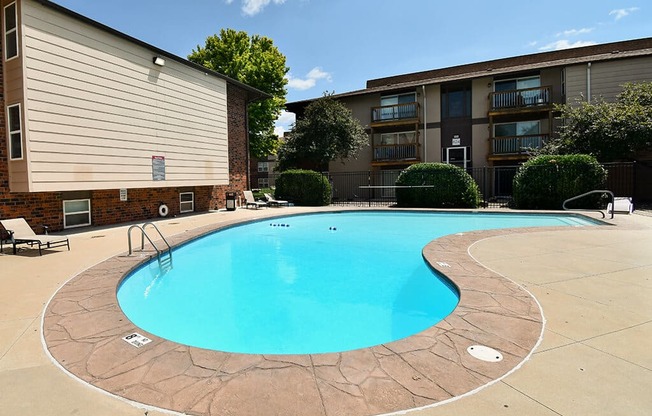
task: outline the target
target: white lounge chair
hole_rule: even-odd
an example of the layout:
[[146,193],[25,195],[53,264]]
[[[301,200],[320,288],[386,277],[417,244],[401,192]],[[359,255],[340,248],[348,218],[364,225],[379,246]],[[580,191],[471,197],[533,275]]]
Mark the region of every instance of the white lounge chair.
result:
[[17,245],[22,244],[27,244],[31,246],[38,245],[39,255],[42,255],[42,248],[51,248],[65,246],[70,250],[69,240],[67,236],[57,235],[47,235],[47,226],[45,235],[40,234],[40,235],[35,234],[24,218],[0,220],[0,223],[9,235],[8,242],[9,240],[13,247],[13,254],[16,254],[17,250]]
[[282,206],[289,206],[289,202],[284,200],[277,200],[272,197],[270,193],[264,193],[265,199],[266,197],[267,203],[271,206],[279,207]]
[[256,201],[253,195],[252,191],[243,191],[243,193],[245,197],[246,204],[246,208],[253,206],[257,209],[260,207],[266,207],[269,205],[265,202],[260,201]]

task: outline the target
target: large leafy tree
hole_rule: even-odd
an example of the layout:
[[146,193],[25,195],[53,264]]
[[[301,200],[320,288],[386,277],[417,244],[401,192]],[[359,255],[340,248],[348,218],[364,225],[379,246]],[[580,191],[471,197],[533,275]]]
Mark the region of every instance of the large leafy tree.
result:
[[253,156],[260,157],[275,153],[278,146],[278,138],[274,133],[274,125],[285,105],[287,91],[285,87],[287,83],[286,75],[289,69],[286,65],[286,58],[274,45],[272,40],[266,37],[255,35],[250,37],[246,32],[229,29],[222,29],[219,35],[212,35],[207,38],[204,47],[197,46],[188,57],[189,60],[270,94],[272,98],[255,102],[249,105],[249,131],[250,151]]
[[561,112],[560,117],[564,123],[559,130],[559,137],[550,141],[544,148],[542,154],[570,154],[577,153],[594,155],[600,162],[607,162],[633,159],[638,151],[652,150],[652,82],[645,83],[630,83],[624,85],[622,93],[618,95],[616,102],[611,103],[601,100],[562,105],[556,108]]
[[297,120],[293,129],[287,136],[278,153],[278,170],[285,170],[293,168],[326,169],[329,162],[337,160],[343,161],[356,156],[359,149],[368,144],[369,138],[363,126],[352,116],[352,112],[329,94],[324,95],[307,106],[303,118]]

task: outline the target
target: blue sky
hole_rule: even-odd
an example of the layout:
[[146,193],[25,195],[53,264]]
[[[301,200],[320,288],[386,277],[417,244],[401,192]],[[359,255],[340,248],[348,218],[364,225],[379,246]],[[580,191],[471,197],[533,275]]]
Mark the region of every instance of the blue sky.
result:
[[[544,2],[504,0],[491,2],[480,0],[458,1],[412,0],[189,0],[182,2],[167,0],[54,0],[60,5],[169,52],[185,57],[208,37],[225,27],[269,37],[285,56],[290,69],[287,100],[294,101],[318,97],[326,91],[340,93],[364,88],[368,79],[572,47],[648,37],[652,36],[652,4],[643,0],[548,0]],[[284,115],[278,122],[280,133],[294,121],[291,116]]]

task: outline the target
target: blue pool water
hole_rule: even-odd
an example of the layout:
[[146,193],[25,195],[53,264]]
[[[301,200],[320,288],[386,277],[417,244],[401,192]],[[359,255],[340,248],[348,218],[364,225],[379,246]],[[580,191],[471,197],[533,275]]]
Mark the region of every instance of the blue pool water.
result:
[[377,345],[413,335],[437,323],[453,311],[460,299],[455,287],[431,270],[422,258],[422,249],[430,241],[440,236],[472,230],[534,226],[572,226],[593,224],[588,220],[573,216],[529,215],[478,213],[430,213],[374,211],[300,215],[260,221],[218,231],[173,250],[174,269],[162,275],[156,261],[142,266],[124,280],[118,290],[118,300],[125,314],[136,325],[163,338],[191,346],[238,353],[289,354],[337,352]]

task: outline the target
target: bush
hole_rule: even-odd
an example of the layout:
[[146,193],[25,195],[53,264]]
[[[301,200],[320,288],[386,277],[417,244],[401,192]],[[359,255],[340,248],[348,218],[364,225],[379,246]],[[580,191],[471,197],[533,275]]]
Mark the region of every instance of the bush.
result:
[[[513,187],[514,204],[517,209],[562,209],[564,200],[594,190],[603,189],[606,179],[606,171],[591,155],[575,154],[573,155],[542,155],[529,160],[520,167],[514,178]],[[596,208],[601,197],[597,195],[577,202],[574,206],[569,203],[568,207]]]
[[276,185],[275,198],[290,201],[297,205],[308,206],[322,206],[330,204],[331,194],[331,187],[328,179],[318,172],[307,170],[289,170],[281,173],[276,180]]
[[480,204],[481,198],[478,187],[472,177],[461,168],[453,165],[440,163],[423,163],[413,165],[401,173],[396,182],[396,186],[409,186],[434,185],[434,187],[396,188],[397,206],[406,207],[449,208],[476,208]]

